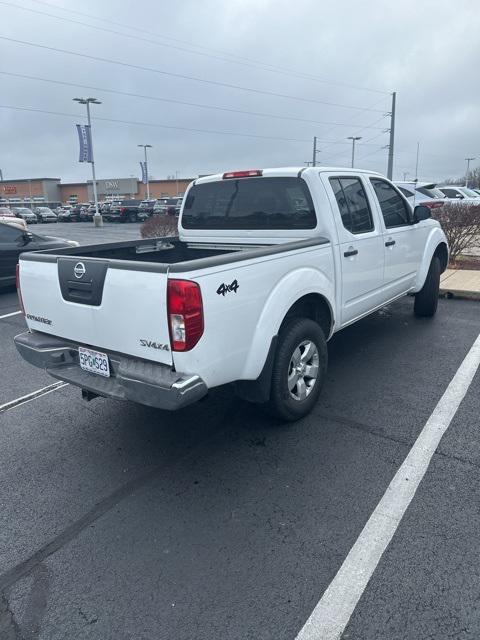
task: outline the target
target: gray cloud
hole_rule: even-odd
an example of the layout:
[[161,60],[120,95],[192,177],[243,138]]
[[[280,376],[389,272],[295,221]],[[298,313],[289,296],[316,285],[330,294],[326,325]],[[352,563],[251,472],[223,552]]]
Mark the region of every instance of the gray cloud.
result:
[[[195,129],[205,129],[263,136],[273,139],[202,133],[135,124],[94,121],[95,154],[99,177],[138,175],[140,155],[137,143],[152,143],[150,171],[157,178],[177,171],[184,176],[236,168],[300,164],[311,158],[311,140],[315,134],[321,139],[319,161],[324,164],[349,165],[350,151],[346,136],[362,135],[357,154],[358,166],[386,172],[386,153],[388,119],[381,116],[390,109],[389,95],[350,88],[344,84],[398,92],[395,176],[414,173],[416,144],[421,141],[419,177],[430,180],[463,174],[466,156],[480,156],[480,87],[477,77],[480,49],[478,4],[475,0],[443,1],[329,1],[242,0],[165,3],[147,0],[134,6],[125,0],[96,2],[43,4],[29,0],[19,0],[20,6],[144,38],[138,40],[0,4],[0,35],[204,79],[317,100],[380,110],[362,111],[293,100],[181,79],[62,54],[0,40],[0,70],[127,92],[312,120],[342,122],[346,126],[331,126],[204,109],[10,77],[0,74],[1,104],[80,115],[73,117],[0,109],[0,165],[6,178],[49,176],[68,181],[89,179],[89,167],[77,163],[77,142],[74,124],[84,120],[82,109],[71,98],[92,93],[104,103],[93,110],[99,117]],[[86,13],[159,35],[153,36],[64,11],[59,7]],[[266,65],[297,71],[292,75],[267,70]],[[301,75],[315,76],[333,84],[315,81]],[[232,56],[240,56],[244,65],[234,62]],[[162,35],[192,44],[165,40]],[[275,138],[295,138],[295,142]]]

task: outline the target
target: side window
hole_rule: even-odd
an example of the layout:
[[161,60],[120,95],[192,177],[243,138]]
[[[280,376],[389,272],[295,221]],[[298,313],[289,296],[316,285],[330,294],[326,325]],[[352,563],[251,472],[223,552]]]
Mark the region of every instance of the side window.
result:
[[409,198],[414,196],[415,194],[414,192],[410,191],[407,189],[400,186],[397,186],[397,187],[402,194],[406,197]]
[[464,196],[454,189],[444,188],[440,189],[445,195],[448,198],[456,198],[463,199]]
[[379,202],[386,228],[409,225],[410,223],[410,211],[408,206],[399,194],[389,183],[384,180],[376,178],[370,178],[371,182]]
[[23,234],[23,232],[17,228],[19,227],[10,226],[7,224],[0,224],[0,242],[17,242]]
[[374,230],[374,224],[367,197],[360,178],[350,177],[337,177],[329,179],[340,211],[343,225],[347,230],[354,234],[365,233]]

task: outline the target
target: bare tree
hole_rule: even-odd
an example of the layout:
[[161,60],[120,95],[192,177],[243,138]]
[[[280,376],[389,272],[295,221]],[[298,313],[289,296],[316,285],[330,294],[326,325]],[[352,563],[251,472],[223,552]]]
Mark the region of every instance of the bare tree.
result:
[[451,261],[455,262],[463,251],[476,247],[480,247],[480,206],[467,204],[460,202],[446,202],[443,206],[432,211],[433,215],[440,223],[447,238],[449,244]]
[[162,214],[155,214],[147,219],[142,225],[140,230],[142,238],[163,237],[178,236],[178,219],[174,216]]

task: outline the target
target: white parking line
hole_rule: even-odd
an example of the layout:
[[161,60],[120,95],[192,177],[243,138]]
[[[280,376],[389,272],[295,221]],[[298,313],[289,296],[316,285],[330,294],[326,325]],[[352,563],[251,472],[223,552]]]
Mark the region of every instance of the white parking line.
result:
[[18,398],[9,402],[0,405],[0,413],[4,412],[8,410],[28,402],[62,388],[68,385],[70,383],[59,381],[24,396]]
[[296,638],[296,640],[339,640],[353,612],[384,552],[391,540],[425,473],[442,437],[448,428],[464,397],[480,364],[480,334],[466,356],[402,464],[337,573]]
[[0,320],[3,319],[17,315],[22,313],[22,311],[18,310],[20,311],[17,311],[0,316]]

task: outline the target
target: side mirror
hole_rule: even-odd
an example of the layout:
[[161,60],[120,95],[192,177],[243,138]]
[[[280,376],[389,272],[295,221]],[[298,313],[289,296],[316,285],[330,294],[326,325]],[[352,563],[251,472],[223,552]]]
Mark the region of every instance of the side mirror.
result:
[[23,244],[25,245],[29,243],[33,240],[33,236],[29,231],[25,231],[22,235],[23,240]]
[[415,223],[431,218],[431,212],[430,208],[424,205],[417,205],[414,209],[413,215],[414,223]]

